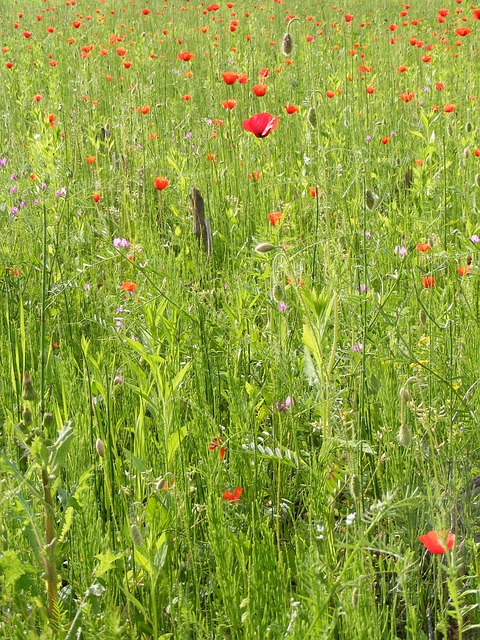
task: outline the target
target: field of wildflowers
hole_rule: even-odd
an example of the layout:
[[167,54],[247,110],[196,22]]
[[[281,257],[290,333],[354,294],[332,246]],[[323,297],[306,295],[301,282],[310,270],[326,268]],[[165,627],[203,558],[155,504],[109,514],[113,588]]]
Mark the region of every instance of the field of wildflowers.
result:
[[460,0],[369,3],[351,0],[340,6],[317,0],[238,0],[211,4],[194,0],[63,0],[0,2],[1,147],[0,152],[0,638],[265,639],[473,640],[480,635],[480,287],[478,260],[480,247],[479,6]]

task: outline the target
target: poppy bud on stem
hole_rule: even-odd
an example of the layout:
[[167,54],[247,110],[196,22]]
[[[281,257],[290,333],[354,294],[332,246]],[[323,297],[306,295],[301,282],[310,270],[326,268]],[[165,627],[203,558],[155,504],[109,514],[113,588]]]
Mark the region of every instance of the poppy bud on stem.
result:
[[280,50],[283,55],[288,56],[292,53],[293,49],[293,39],[291,35],[287,32],[284,36],[281,42]]

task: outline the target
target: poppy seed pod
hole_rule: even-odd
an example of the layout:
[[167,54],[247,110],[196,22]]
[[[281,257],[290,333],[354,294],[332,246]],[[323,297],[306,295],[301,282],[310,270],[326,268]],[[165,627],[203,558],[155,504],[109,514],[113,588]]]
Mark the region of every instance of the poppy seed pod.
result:
[[284,36],[281,42],[280,50],[283,55],[288,56],[292,53],[293,49],[293,39],[291,35],[287,32]]
[[316,111],[314,107],[311,107],[308,112],[307,115],[307,119],[310,124],[313,128],[317,128],[317,118]]

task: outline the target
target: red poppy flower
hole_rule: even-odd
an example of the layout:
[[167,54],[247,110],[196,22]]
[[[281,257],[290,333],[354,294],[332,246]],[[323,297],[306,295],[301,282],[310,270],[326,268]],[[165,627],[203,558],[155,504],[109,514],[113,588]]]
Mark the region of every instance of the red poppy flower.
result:
[[415,94],[414,92],[406,92],[401,94],[400,94],[399,98],[400,97],[402,101],[407,102],[411,101],[414,98]]
[[23,32],[24,37],[28,39],[29,38],[30,38],[32,34],[30,32],[26,31]]
[[426,252],[430,250],[432,246],[427,243],[420,243],[416,245],[416,250],[420,252]]
[[164,177],[155,177],[154,180],[155,188],[160,191],[166,188],[169,184],[169,179]]
[[465,27],[460,27],[456,29],[455,30],[455,34],[461,37],[463,37],[468,35],[473,31],[469,28],[464,26]]
[[95,193],[92,195],[92,199],[97,203],[100,201],[101,197],[99,193]]
[[92,165],[96,163],[96,157],[94,156],[88,156],[87,155],[86,160],[87,163]]
[[126,281],[122,283],[121,288],[122,290],[133,293],[136,290],[137,286],[134,282]]
[[444,88],[444,84],[441,82],[437,82],[435,85],[436,90],[439,91],[443,90]]
[[422,62],[427,63],[431,62],[432,58],[430,56],[426,55],[425,55],[421,58]]
[[33,100],[37,102],[41,101],[43,97],[43,95],[41,94],[36,94],[33,96]]
[[480,20],[480,9],[476,9],[478,10],[474,10],[472,16],[474,20]]
[[400,66],[396,68],[397,72],[402,73],[408,70],[408,67],[403,65]]
[[465,265],[467,266],[457,268],[457,272],[462,276],[463,276],[467,275],[470,271],[471,269],[471,265],[469,264]]
[[150,108],[148,105],[144,105],[144,106],[137,108],[137,111],[142,114],[145,115],[150,113]]
[[144,8],[141,13],[143,14],[141,15],[149,15],[150,13],[150,9],[146,8]]
[[227,490],[224,491],[223,495],[223,499],[230,502],[237,502],[239,501],[243,491],[243,487],[236,487],[233,492],[231,492]]
[[7,62],[5,66],[7,67],[5,68],[11,69],[14,65],[14,63],[10,61],[8,62]]
[[279,224],[283,217],[283,213],[278,211],[277,212],[269,213],[268,216],[270,222],[272,226],[277,226],[275,225]]
[[247,74],[240,74],[238,77],[238,82],[241,84],[247,84],[248,80],[248,78]]
[[240,75],[234,72],[225,72],[221,74],[223,79],[227,85],[232,85],[236,82]]
[[215,11],[219,10],[220,6],[219,5],[215,3],[216,4],[212,4],[207,7],[207,11]]
[[285,105],[284,108],[288,114],[292,114],[298,112],[298,107],[288,104],[290,105]]
[[369,94],[373,94],[375,92],[375,88],[373,87],[366,87],[366,93]]
[[387,144],[390,142],[390,137],[386,136],[383,136],[381,140],[382,144],[386,145]]
[[334,97],[335,95],[334,91],[330,90],[327,90],[326,93],[326,97],[330,99]]
[[354,17],[352,14],[346,14],[345,13],[344,18],[346,22],[350,22],[353,21]]
[[181,60],[184,61],[188,61],[192,60],[195,56],[195,55],[187,51],[186,51],[179,53],[177,57]]
[[449,104],[447,103],[444,107],[443,111],[445,112],[443,113],[449,113],[453,112],[456,108],[456,105],[454,104]]
[[242,124],[243,129],[254,134],[258,138],[263,138],[269,135],[270,132],[277,128],[279,120],[278,116],[273,116],[267,112],[261,112],[263,113],[256,114],[248,119],[243,121]]
[[79,21],[73,21],[72,24],[73,27],[77,29],[83,24]]
[[233,99],[230,99],[222,101],[222,107],[226,109],[230,110],[234,109],[237,103],[237,101]]
[[260,70],[258,74],[259,77],[264,78],[268,77],[269,73],[269,69],[268,68],[264,68]]
[[214,450],[219,447],[219,455],[220,461],[224,459],[226,453],[226,449],[223,445],[223,439],[219,436],[213,438],[209,446],[210,451]]
[[120,47],[116,49],[116,53],[120,56],[122,57],[125,56],[126,52],[126,49],[121,47]]
[[455,540],[455,534],[448,532],[438,532],[433,530],[426,534],[418,537],[418,538],[432,554],[445,554],[446,550],[452,550]]
[[426,276],[422,278],[422,284],[424,288],[433,288],[435,285],[435,278],[432,276]]
[[252,87],[253,92],[256,96],[260,97],[264,96],[267,90],[267,86],[262,84],[257,84]]

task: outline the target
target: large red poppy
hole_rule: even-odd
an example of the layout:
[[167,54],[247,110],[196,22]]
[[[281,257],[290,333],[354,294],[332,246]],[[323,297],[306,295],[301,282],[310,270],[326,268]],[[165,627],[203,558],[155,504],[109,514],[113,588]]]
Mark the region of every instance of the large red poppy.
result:
[[258,138],[263,138],[269,135],[271,131],[277,128],[279,119],[278,116],[273,116],[267,112],[264,112],[257,114],[242,122],[243,129],[254,134]]

